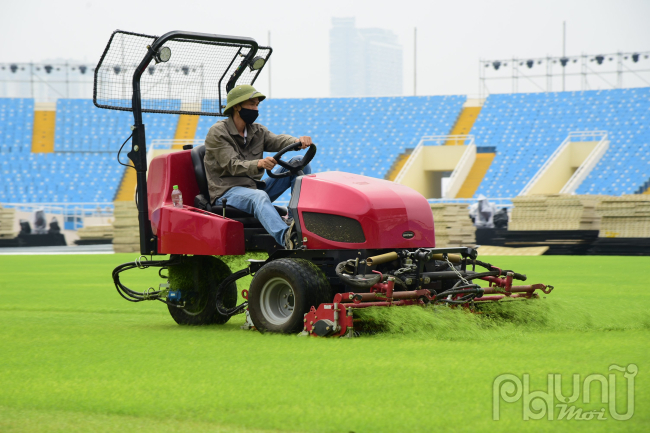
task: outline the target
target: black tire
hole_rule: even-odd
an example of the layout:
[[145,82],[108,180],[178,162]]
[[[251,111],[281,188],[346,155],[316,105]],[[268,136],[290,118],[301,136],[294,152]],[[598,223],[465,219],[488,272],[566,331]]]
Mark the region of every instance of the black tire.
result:
[[314,264],[304,259],[278,259],[264,265],[256,274],[251,284],[248,298],[250,317],[256,328],[262,332],[273,332],[289,334],[302,331],[304,326],[304,316],[312,306],[317,307],[322,303],[332,302],[331,290],[327,279],[322,271]]
[[[185,256],[180,264],[169,267],[169,277],[170,287],[174,290],[182,290],[184,303],[183,307],[168,305],[169,312],[173,319],[180,325],[197,325],[224,324],[229,320],[229,316],[221,315],[217,310],[217,289],[221,281],[232,274],[230,268],[221,260],[212,256]],[[226,308],[231,308],[236,305],[237,297],[237,287],[235,282],[227,286],[223,295],[223,303]]]

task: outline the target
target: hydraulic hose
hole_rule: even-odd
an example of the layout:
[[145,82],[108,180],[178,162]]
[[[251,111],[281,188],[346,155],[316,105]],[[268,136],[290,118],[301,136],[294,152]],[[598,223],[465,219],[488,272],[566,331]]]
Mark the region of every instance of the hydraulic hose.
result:
[[464,278],[468,280],[489,276],[498,276],[500,271],[493,271],[489,272],[477,273],[470,271],[460,271],[456,272],[452,271],[443,271],[439,272],[426,272],[422,273],[422,277],[428,277],[432,280],[458,279],[458,273]]
[[159,267],[163,268],[178,263],[178,259],[173,257],[169,260],[158,260],[154,261],[140,260],[144,257],[141,256],[138,260],[120,265],[115,268],[112,273],[114,284],[119,294],[125,299],[130,302],[140,302],[148,300],[158,300],[167,304],[170,304],[166,301],[159,298],[161,291],[151,289],[146,292],[138,292],[130,289],[122,283],[121,283],[119,274],[124,271],[136,268],[144,269],[150,267]]
[[[161,270],[171,265],[177,264],[181,261],[174,257],[169,260],[152,261],[138,260],[120,265],[113,270],[112,275],[116,289],[123,298],[130,302],[140,302],[148,300],[157,300],[172,306],[178,306],[159,297],[162,291],[150,289],[148,292],[138,292],[130,289],[120,282],[119,274],[124,271],[136,268],[144,269],[150,267],[161,267]],[[247,306],[249,302],[245,302],[233,308],[228,308],[223,305],[223,292],[226,287],[238,279],[250,274],[250,268],[246,268],[232,274],[223,280],[217,288],[217,309],[219,313],[225,316],[232,316],[241,313]],[[211,279],[210,284],[215,284]]]
[[[515,272],[511,270],[499,270],[501,271],[500,275],[505,275],[509,272],[513,273],[513,278],[517,280],[523,281],[527,281],[527,276],[524,274],[520,274]],[[475,259],[474,263],[491,271],[495,271],[500,269],[496,267],[489,263],[483,262]]]
[[[476,285],[467,285],[463,286],[460,286],[456,288],[444,291],[438,294],[434,295],[435,302],[443,302],[451,304],[465,304],[471,301],[477,297],[482,297],[484,293],[484,289]],[[446,297],[456,295],[464,295],[457,299],[446,299]]]
[[460,286],[454,289],[450,289],[434,295],[437,301],[441,297],[445,297],[451,295],[467,295],[471,294],[478,295],[483,295],[484,289],[476,285],[472,284],[470,285]]
[[249,303],[246,301],[239,305],[232,308],[227,308],[223,303],[223,295],[224,289],[237,280],[250,274],[251,272],[250,268],[246,268],[232,274],[224,279],[217,288],[216,305],[217,310],[221,315],[230,317],[239,314],[245,310]]
[[[470,271],[458,271],[459,274],[468,280],[490,276],[505,276],[509,272],[513,272],[513,278],[517,280],[525,281],[527,276],[507,270],[500,270],[496,269],[488,272],[477,273]],[[458,274],[453,271],[441,271],[439,272],[426,272],[422,273],[422,277],[428,277],[432,280],[458,279]]]

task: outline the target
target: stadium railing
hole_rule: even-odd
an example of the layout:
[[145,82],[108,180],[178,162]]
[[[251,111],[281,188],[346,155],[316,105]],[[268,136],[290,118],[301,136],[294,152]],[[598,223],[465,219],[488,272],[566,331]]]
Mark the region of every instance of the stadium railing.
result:
[[474,135],[434,135],[432,136],[424,136],[413,150],[408,159],[394,180],[395,183],[400,183],[405,175],[410,169],[414,162],[419,158],[423,146],[434,146],[443,145],[446,143],[456,143],[459,145],[475,145]]
[[[570,132],[563,142],[556,149],[524,187],[518,195],[524,196],[528,194],[532,187],[536,184],[539,179],[556,160],[559,156],[571,142],[577,142],[596,141],[597,138],[599,142],[598,146],[608,139],[608,133],[605,131],[573,131],[575,132]],[[579,184],[575,186],[574,191],[579,185]],[[572,177],[569,182],[574,179]],[[588,174],[587,172],[584,177]]]
[[[431,204],[466,204],[470,205],[478,202],[478,198],[468,198],[448,199],[443,198],[439,199],[428,199],[427,201]],[[486,198],[489,202],[500,208],[513,208],[512,198]]]

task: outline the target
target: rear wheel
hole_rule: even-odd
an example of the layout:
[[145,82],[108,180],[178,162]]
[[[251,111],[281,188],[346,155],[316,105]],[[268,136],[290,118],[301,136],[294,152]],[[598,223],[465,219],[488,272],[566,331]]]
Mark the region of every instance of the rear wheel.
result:
[[[168,305],[169,312],[173,319],[180,325],[197,325],[224,324],[229,320],[229,316],[221,315],[217,310],[217,288],[222,281],[232,273],[227,265],[216,257],[210,256],[185,256],[180,264],[169,267],[169,280],[171,290],[181,290],[181,302],[177,305]],[[223,303],[226,308],[231,308],[236,305],[237,297],[237,287],[235,281],[225,288],[223,295]]]
[[262,267],[256,274],[251,284],[249,295],[249,313],[255,327],[261,331],[288,333],[295,333],[301,331],[304,325],[304,316],[312,306],[317,307],[322,303],[331,302],[330,286],[323,272],[315,265],[307,260],[299,259],[280,259],[271,262]]

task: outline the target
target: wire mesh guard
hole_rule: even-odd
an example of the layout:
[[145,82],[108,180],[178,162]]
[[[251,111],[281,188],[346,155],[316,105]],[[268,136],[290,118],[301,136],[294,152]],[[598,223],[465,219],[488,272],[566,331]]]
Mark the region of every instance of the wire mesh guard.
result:
[[[226,85],[231,76],[251,49],[252,45],[232,43],[199,41],[186,39],[171,39],[162,46],[171,48],[171,57],[168,62],[156,64],[153,59],[141,77],[141,106],[143,112],[221,116],[226,103]],[[132,111],[133,79],[134,72],[157,37],[121,31],[117,30],[113,33],[95,71],[95,78],[93,100],[97,107],[110,109]],[[262,69],[254,70],[246,67],[236,84],[253,84]],[[256,55],[268,60],[272,51],[270,47],[259,47]]]

